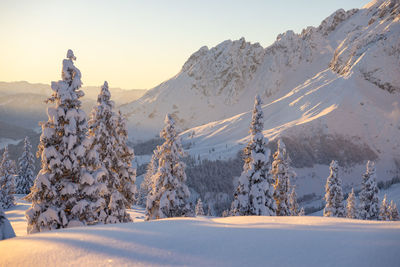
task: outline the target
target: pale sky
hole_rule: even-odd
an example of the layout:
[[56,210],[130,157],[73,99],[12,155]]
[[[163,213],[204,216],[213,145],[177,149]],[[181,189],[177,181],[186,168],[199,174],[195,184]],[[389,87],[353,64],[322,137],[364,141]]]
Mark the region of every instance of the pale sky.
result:
[[363,7],[369,0],[288,0],[284,1],[264,0],[197,0],[161,0],[157,1],[145,0],[113,0],[49,1],[33,0],[0,0],[0,81],[19,81],[23,80],[34,83],[48,83],[60,79],[61,61],[65,57],[67,49],[72,49],[77,57],[76,66],[81,69],[83,85],[101,85],[106,79],[112,87],[120,87],[126,89],[149,89],[177,74],[188,57],[205,44],[210,48],[227,39],[235,40],[244,37],[247,41],[258,42],[265,47],[272,44],[278,34],[290,29],[298,33],[307,26],[318,26],[322,20],[339,8],[349,9]]

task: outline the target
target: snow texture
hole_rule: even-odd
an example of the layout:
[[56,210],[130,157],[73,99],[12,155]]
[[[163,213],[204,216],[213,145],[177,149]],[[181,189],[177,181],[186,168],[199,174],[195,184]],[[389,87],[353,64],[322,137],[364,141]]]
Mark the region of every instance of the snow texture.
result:
[[[24,195],[16,195],[17,206],[5,212],[18,237],[0,242],[0,266],[19,266],[46,265],[69,266],[74,265],[85,266],[89,265],[100,266],[112,265],[125,266],[159,266],[164,265],[207,266],[265,266],[266,262],[273,266],[396,266],[400,259],[398,252],[400,222],[366,221],[327,217],[272,217],[254,216],[219,218],[208,217],[165,219],[143,223],[145,210],[136,206],[129,212],[136,223],[101,225],[60,230],[27,236],[24,212],[31,205],[20,198]],[[396,184],[383,192],[396,203],[400,202],[400,184]],[[283,247],[291,253],[282,253],[282,247]]]
[[[176,218],[145,222],[110,225],[100,225],[66,229],[9,239],[0,242],[0,266],[41,266],[45,265],[60,266],[167,266],[323,266],[397,266],[400,259],[398,248],[400,244],[400,222],[365,221],[337,218],[298,216],[290,217],[251,216],[222,218]],[[281,251],[284,247],[287,254]]]

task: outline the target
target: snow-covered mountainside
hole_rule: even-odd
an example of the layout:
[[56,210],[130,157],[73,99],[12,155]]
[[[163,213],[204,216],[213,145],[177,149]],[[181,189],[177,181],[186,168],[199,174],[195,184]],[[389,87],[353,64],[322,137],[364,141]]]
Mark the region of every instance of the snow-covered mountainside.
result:
[[[315,177],[316,166],[320,164],[321,174],[332,159],[338,159],[341,166],[345,166],[345,185],[358,184],[366,159],[377,160],[379,179],[386,180],[398,175],[400,168],[400,5],[398,1],[380,1],[371,2],[363,8],[346,11],[340,9],[324,20],[319,27],[308,27],[299,34],[289,31],[278,36],[275,43],[264,49],[259,45],[247,43],[244,39],[236,41],[226,41],[211,49],[204,47],[190,57],[176,76],[148,92],[137,101],[122,107],[129,118],[131,138],[135,141],[149,139],[156,135],[161,127],[165,112],[177,117],[182,129],[188,129],[182,135],[191,155],[199,155],[203,158],[224,158],[234,156],[247,140],[254,96],[258,93],[264,98],[265,129],[264,133],[271,141],[283,135],[300,177],[307,178]],[[323,189],[322,181],[317,185]]]
[[[152,138],[161,128],[163,119],[166,113],[173,113],[183,130],[217,120],[225,119],[251,109],[254,96],[257,92],[263,97],[266,103],[270,103],[285,95],[298,86],[305,85],[309,80],[321,72],[338,77],[358,76],[374,87],[380,88],[380,94],[393,93],[392,98],[400,93],[399,56],[399,1],[374,1],[359,10],[355,9],[347,11],[340,9],[324,20],[319,27],[308,27],[299,34],[289,31],[278,36],[276,42],[264,49],[258,43],[252,44],[242,39],[235,41],[225,41],[213,48],[202,47],[190,57],[176,76],[148,91],[141,99],[123,106],[123,110],[129,117],[131,138],[137,142]],[[356,85],[357,89],[363,85]]]

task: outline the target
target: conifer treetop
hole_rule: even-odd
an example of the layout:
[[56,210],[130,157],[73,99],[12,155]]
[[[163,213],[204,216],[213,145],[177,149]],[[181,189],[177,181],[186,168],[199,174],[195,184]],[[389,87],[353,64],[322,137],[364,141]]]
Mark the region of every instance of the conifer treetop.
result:
[[68,49],[66,57],[69,59],[74,60],[76,60],[76,56],[75,58],[73,51],[70,49]]

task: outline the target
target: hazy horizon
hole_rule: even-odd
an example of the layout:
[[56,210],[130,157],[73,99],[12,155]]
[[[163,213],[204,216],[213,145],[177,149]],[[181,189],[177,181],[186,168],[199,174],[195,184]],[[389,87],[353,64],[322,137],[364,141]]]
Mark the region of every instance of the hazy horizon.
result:
[[253,43],[258,42],[264,47],[271,45],[279,34],[291,29],[298,33],[308,26],[318,26],[321,21],[338,9],[360,8],[370,1],[357,0],[321,1],[313,0],[303,4],[298,1],[287,1],[280,3],[269,1],[254,1],[250,2],[232,1],[206,1],[198,2],[176,1],[169,2],[157,1],[142,2],[138,1],[117,1],[110,3],[105,1],[89,2],[71,1],[67,2],[53,1],[7,1],[0,1],[0,33],[4,38],[0,52],[0,80],[5,82],[20,81],[47,84],[60,78],[61,61],[65,56],[67,49],[72,49],[77,57],[76,65],[81,69],[83,75],[82,79],[85,86],[100,86],[104,80],[108,81],[111,87],[126,89],[150,89],[177,74],[190,55],[205,45],[210,48],[227,39],[236,40],[242,37]]

